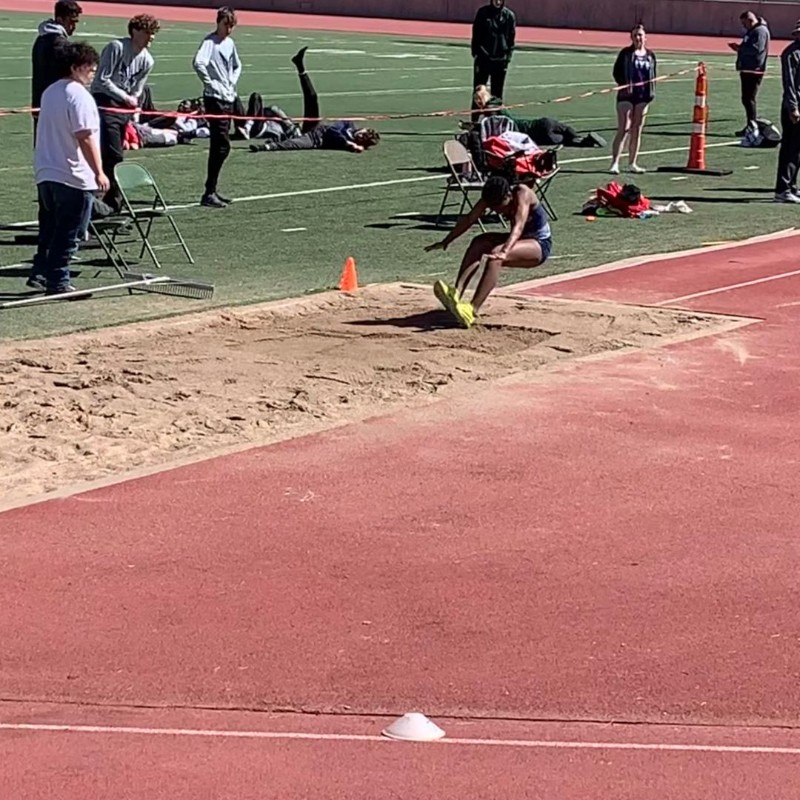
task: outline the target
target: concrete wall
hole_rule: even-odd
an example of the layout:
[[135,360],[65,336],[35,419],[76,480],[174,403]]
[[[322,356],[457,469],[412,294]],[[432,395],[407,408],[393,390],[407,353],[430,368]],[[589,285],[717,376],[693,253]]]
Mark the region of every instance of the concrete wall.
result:
[[[676,34],[733,35],[740,33],[738,15],[748,8],[766,18],[776,38],[787,38],[800,16],[800,0],[782,2],[737,0],[508,0],[509,6],[516,12],[518,24],[528,26],[622,31],[641,21],[651,32]],[[470,22],[482,0],[234,0],[230,4],[241,10],[284,12],[457,22]],[[157,0],[163,5],[215,8],[223,4],[222,0]]]

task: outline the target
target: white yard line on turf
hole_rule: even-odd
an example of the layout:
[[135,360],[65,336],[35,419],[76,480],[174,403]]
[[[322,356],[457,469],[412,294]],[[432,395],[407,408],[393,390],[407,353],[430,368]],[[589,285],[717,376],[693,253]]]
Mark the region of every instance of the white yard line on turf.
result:
[[[439,174],[371,182],[367,183],[297,190],[250,196],[233,199],[233,203],[255,202],[274,199],[324,194],[361,189],[417,183],[436,180],[443,181],[448,177],[446,173]],[[609,160],[609,154],[561,160],[560,165],[595,162]],[[689,146],[681,146],[656,150],[642,151],[640,156],[657,155],[684,152],[688,150]],[[170,205],[169,210],[182,210],[199,207],[199,203],[193,203]],[[707,149],[738,145],[740,140],[708,144]],[[31,221],[5,224],[7,228],[32,226],[36,224],[36,220]],[[269,156],[258,156],[265,158]]]
[[[35,28],[22,28],[0,27],[0,33],[14,33],[37,34],[39,31]],[[97,33],[81,32],[77,38],[90,37],[110,39],[116,38],[115,34],[107,33]]]
[[[379,735],[320,733],[281,731],[131,727],[123,726],[16,723],[0,723],[0,730],[46,733],[97,734],[117,734],[138,736],[198,737],[202,738],[355,742],[380,742],[398,747],[391,740]],[[443,738],[427,744],[434,745],[450,745],[480,747],[501,747],[521,749],[610,750],[676,752],[699,752],[725,754],[748,754],[800,756],[800,747],[666,743],[617,742],[508,739],[455,738]]]
[[[344,186],[339,186],[275,193],[264,195],[258,195],[234,199],[233,202],[252,202],[270,199],[348,191],[356,189],[370,188],[446,179],[447,175],[443,173],[441,174],[374,182]],[[597,156],[591,156],[562,160],[559,164],[564,165],[602,161],[607,161],[609,156],[605,154]],[[645,156],[687,151],[689,146],[643,151],[639,154]],[[739,140],[707,145],[707,148],[739,145]],[[170,209],[184,209],[194,207],[197,203],[170,206]]]

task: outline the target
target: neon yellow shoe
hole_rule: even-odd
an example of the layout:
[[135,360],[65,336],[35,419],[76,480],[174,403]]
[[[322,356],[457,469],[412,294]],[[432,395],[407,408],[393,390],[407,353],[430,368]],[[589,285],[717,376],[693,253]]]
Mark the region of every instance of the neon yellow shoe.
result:
[[455,305],[453,313],[461,326],[468,329],[475,323],[475,313],[472,304],[467,302],[460,302]]
[[456,288],[448,285],[443,281],[439,280],[434,283],[434,294],[441,304],[443,308],[453,314],[455,314],[455,307],[458,302],[458,296]]

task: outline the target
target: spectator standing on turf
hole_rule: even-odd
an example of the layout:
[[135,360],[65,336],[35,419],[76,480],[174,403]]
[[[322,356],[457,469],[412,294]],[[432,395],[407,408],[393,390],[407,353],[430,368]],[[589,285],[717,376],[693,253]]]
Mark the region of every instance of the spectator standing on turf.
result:
[[203,96],[206,113],[211,117],[208,121],[210,136],[207,175],[204,193],[200,201],[203,206],[214,208],[224,207],[232,201],[222,196],[217,191],[219,176],[230,151],[230,134],[231,120],[238,98],[237,86],[242,68],[235,43],[231,35],[237,24],[236,12],[231,7],[221,7],[217,14],[217,29],[203,40],[193,62],[193,66],[203,85]]
[[631,44],[620,51],[613,67],[613,78],[618,87],[616,95],[617,119],[617,130],[612,145],[612,162],[609,172],[613,174],[619,174],[620,168],[619,164],[622,151],[627,140],[629,153],[629,170],[633,173],[644,173],[645,169],[638,165],[638,159],[641,143],[641,136],[649,106],[654,98],[657,73],[657,61],[655,53],[646,47],[646,30],[641,24],[634,27],[631,32]]
[[781,63],[783,92],[781,113],[782,139],[779,153],[775,197],[775,202],[800,204],[797,181],[800,164],[800,20],[798,20],[792,33],[793,42],[786,47],[781,55]]
[[515,46],[516,19],[514,13],[505,6],[505,0],[491,0],[479,9],[474,19],[472,30],[471,50],[474,63],[473,78],[473,91],[479,86],[489,84],[492,95],[502,101],[507,71]]
[[[55,54],[58,48],[66,44],[77,27],[82,10],[79,4],[73,0],[60,0],[55,4],[54,17],[41,23],[38,28],[38,34],[32,49],[31,109],[39,109],[43,92],[58,79]],[[34,145],[36,134],[38,112],[33,110],[34,132]]]
[[75,291],[70,284],[69,265],[78,248],[81,236],[88,226],[95,190],[108,191],[109,180],[104,173],[100,148],[100,120],[96,103],[87,88],[91,83],[98,61],[97,52],[87,44],[75,43],[61,47],[55,57],[56,80],[42,94],[34,159],[38,198],[38,247],[27,286],[34,288],[44,288],[47,294],[63,294]]
[[128,37],[111,41],[102,51],[99,64],[91,89],[100,111],[101,125],[101,148],[104,171],[111,181],[111,187],[103,201],[115,212],[121,209],[121,198],[114,176],[114,169],[124,158],[123,142],[125,129],[140,101],[145,85],[154,65],[154,60],[149,49],[160,27],[159,22],[151,15],[141,14],[131,18],[128,24]]
[[750,10],[739,16],[745,32],[740,43],[732,43],[728,45],[737,53],[736,68],[740,75],[741,89],[741,100],[746,116],[745,128],[737,132],[736,136],[744,136],[750,128],[756,134],[758,133],[757,118],[757,95],[766,70],[770,43],[770,34],[766,21]]

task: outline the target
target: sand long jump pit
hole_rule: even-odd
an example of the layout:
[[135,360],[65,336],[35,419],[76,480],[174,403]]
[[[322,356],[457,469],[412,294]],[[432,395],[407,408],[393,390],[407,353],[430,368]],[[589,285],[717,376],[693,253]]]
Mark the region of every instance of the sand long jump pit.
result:
[[307,434],[412,405],[419,405],[510,376],[542,376],[567,361],[594,355],[656,347],[694,335],[716,333],[743,324],[735,318],[628,305],[527,298],[499,294],[490,298],[479,326],[467,331],[454,327],[448,313],[438,308],[429,287],[394,284],[364,288],[353,296],[333,293],[233,310],[217,310],[168,321],[164,320],[23,343],[6,348],[0,359],[0,507],[8,507],[43,494],[75,488],[82,483]]

